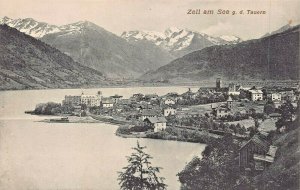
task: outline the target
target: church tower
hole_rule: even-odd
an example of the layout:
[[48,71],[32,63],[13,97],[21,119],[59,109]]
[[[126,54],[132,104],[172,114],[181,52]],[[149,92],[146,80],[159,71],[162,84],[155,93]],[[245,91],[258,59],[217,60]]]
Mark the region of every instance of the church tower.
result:
[[221,78],[217,78],[216,81],[216,89],[221,89],[222,88],[222,84],[220,83],[222,83]]
[[227,108],[231,110],[233,106],[233,101],[231,97],[230,95],[227,101]]

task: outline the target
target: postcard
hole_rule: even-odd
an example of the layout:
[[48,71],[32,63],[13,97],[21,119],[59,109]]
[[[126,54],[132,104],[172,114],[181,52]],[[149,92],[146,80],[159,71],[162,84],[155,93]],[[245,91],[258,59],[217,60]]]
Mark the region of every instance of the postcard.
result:
[[299,93],[299,46],[300,0],[141,0],[26,0],[0,0],[0,110],[0,189],[7,190],[162,190],[261,190],[300,190],[299,179]]

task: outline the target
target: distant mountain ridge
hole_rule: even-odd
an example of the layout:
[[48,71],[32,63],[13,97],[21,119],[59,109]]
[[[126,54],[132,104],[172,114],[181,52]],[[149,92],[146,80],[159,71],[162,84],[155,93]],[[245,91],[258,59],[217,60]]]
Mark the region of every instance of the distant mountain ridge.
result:
[[55,25],[51,25],[43,22],[38,22],[31,18],[19,19],[12,19],[7,17],[3,17],[5,18],[0,19],[0,24],[5,24],[11,27],[18,29],[19,31],[29,35],[36,38],[40,38],[47,34],[52,33],[58,32],[61,30],[60,27],[59,27]]
[[234,36],[225,36],[225,35],[218,37],[213,37],[206,34],[186,29],[182,29],[173,27],[167,29],[163,32],[147,31],[137,31],[139,30],[133,31],[123,32],[120,36],[130,42],[133,41],[148,41],[168,51],[176,57],[179,57],[193,51],[203,49],[203,48],[215,45],[231,44],[235,44],[241,42],[241,38]]
[[225,45],[208,47],[198,51],[193,52],[171,62],[171,63],[161,67],[155,71],[146,73],[141,79],[154,82],[161,80],[173,82],[185,80],[189,81],[206,80],[213,79],[216,77],[222,77],[223,79],[234,80],[299,80],[299,25],[286,30],[260,39],[247,41],[232,45]]
[[14,89],[28,89],[51,88],[73,88],[97,86],[103,84],[107,84],[105,78],[101,72],[91,69],[73,61],[73,59],[54,48],[32,37],[20,32],[16,29],[10,27],[6,25],[0,25],[0,82],[1,80],[0,88],[1,90]]
[[122,38],[112,33],[93,23],[86,21],[81,21],[61,26],[50,25],[46,23],[36,21],[30,18],[22,19],[12,19],[5,17],[0,20],[0,24],[3,23],[15,28],[22,32],[41,40],[70,56],[76,61],[84,65],[99,71],[109,78],[128,79],[136,78],[148,71],[157,69],[157,68],[170,62],[174,57],[168,52],[148,42],[128,42]]
[[75,23],[63,25],[61,26],[53,25],[43,22],[39,22],[31,18],[20,19],[13,19],[6,17],[2,17],[4,18],[0,19],[0,24],[5,24],[13,28],[15,28],[21,32],[36,38],[41,38],[46,35],[48,34],[64,32],[79,32],[82,28],[84,22],[87,22],[85,21],[80,21]]
[[126,40],[90,22],[86,21],[84,22],[80,22],[69,25],[71,29],[77,26],[78,30],[66,30],[59,32],[48,34],[41,38],[41,40],[54,47],[55,47],[64,53],[70,56],[77,61],[84,65],[102,72],[109,78],[135,78],[146,72],[157,68],[170,62],[173,58],[169,53],[154,45],[147,42],[128,43]]

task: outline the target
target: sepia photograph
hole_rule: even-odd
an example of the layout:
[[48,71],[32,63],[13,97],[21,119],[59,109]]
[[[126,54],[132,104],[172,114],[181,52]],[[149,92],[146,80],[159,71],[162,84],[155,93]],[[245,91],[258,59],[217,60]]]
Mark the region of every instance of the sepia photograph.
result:
[[300,67],[299,47],[300,27],[300,0],[60,0],[0,0],[0,190],[300,190],[300,149],[299,145]]

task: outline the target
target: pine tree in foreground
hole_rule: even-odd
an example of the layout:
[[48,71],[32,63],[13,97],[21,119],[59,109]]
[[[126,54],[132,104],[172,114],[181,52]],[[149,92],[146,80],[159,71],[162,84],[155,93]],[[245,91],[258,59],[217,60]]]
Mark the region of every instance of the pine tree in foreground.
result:
[[164,178],[162,177],[158,177],[156,173],[159,173],[162,168],[158,167],[155,167],[151,166],[151,162],[149,160],[153,158],[148,154],[144,152],[145,146],[140,146],[139,142],[137,142],[137,147],[131,148],[135,151],[127,158],[129,165],[123,168],[124,172],[119,172],[119,176],[118,178],[121,190],[165,190],[167,185],[163,183]]

